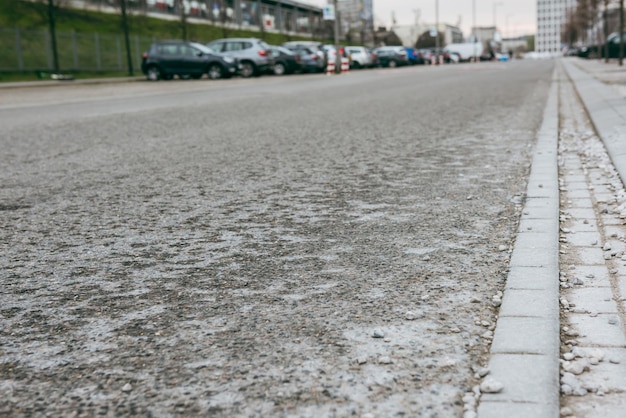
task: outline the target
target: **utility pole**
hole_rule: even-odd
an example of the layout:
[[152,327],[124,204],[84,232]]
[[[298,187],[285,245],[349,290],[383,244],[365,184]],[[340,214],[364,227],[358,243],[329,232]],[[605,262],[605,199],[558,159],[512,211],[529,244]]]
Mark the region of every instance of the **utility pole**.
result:
[[473,26],[473,57],[474,62],[478,62],[477,56],[477,37],[476,16],[476,0],[472,0],[472,4]]
[[182,39],[187,42],[187,23],[185,10],[185,6],[183,0],[179,0],[180,12],[180,21],[182,33]]
[[338,7],[338,0],[333,0],[334,10],[335,14],[334,29],[335,57],[335,74],[341,74],[341,60],[339,39],[340,29],[340,22],[339,18],[340,18]]
[[619,0],[619,63],[620,67],[624,65],[624,0]]
[[54,0],[48,0],[48,12],[49,28],[51,39],[52,46],[53,60],[54,69],[55,73],[59,73],[60,71],[58,56],[58,52],[56,36],[55,23],[55,11]]
[[120,3],[121,7],[122,21],[122,28],[124,33],[126,53],[127,57],[128,71],[130,77],[134,75],[131,53],[129,37],[129,31],[127,18],[126,7],[126,0],[121,0]]
[[609,35],[608,30],[609,30],[608,23],[608,6],[609,0],[604,0],[603,26],[604,42],[604,46],[602,49],[604,50],[605,58],[605,63],[609,63],[609,47],[608,42],[607,40]]
[[436,60],[437,66],[439,63],[440,53],[439,48],[440,50],[439,29],[439,13],[438,0],[435,0],[435,16],[436,24],[435,22],[436,42]]

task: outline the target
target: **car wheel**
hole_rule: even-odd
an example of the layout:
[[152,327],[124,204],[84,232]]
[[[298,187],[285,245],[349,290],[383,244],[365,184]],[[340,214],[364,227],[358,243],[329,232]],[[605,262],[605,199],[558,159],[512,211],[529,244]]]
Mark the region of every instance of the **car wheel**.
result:
[[157,66],[153,65],[149,67],[148,68],[146,73],[147,75],[147,79],[150,81],[157,81],[161,79],[161,72]]
[[397,62],[395,60],[391,60],[388,65],[390,68],[394,68],[397,67]]
[[286,72],[286,68],[284,64],[282,63],[275,63],[274,68],[274,74],[280,76],[285,74]]
[[254,66],[255,65],[250,62],[242,62],[241,65],[240,75],[245,78],[248,78],[254,76],[256,72],[256,70]]
[[218,64],[213,64],[211,65],[210,65],[207,71],[208,78],[212,80],[214,80],[219,79],[223,77],[223,72],[222,67]]

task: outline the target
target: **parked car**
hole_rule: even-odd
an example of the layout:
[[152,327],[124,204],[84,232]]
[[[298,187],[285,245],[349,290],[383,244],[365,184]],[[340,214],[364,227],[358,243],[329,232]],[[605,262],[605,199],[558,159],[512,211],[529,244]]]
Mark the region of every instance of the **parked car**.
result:
[[275,46],[270,46],[270,52],[274,62],[273,68],[271,70],[272,74],[279,75],[292,74],[300,69],[299,56],[294,53],[286,48]]
[[378,62],[379,66],[386,67],[394,68],[400,66],[408,65],[409,63],[406,51],[404,47],[398,46],[388,46],[384,47],[376,48],[375,52],[378,58]]
[[452,58],[450,52],[446,50],[440,48],[439,50],[435,49],[432,49],[432,53],[436,60],[440,62],[443,61],[443,63],[447,63],[454,62],[454,58]]
[[293,53],[297,56],[299,61],[300,71],[305,72],[312,72],[316,73],[325,71],[326,65],[323,51],[300,44],[289,43],[285,48],[289,49]]
[[444,56],[446,59],[445,63],[458,63],[462,62],[460,54],[457,52],[451,51],[446,49],[445,51],[444,49]]
[[[589,45],[582,47],[579,52],[578,56],[585,58],[602,58],[606,57],[606,48],[608,45],[608,58],[619,58],[619,50],[620,46],[619,33],[616,32],[609,35],[605,44]],[[626,31],[624,34],[624,42],[626,45]]]
[[416,48],[409,47],[405,47],[405,49],[407,53],[407,60],[408,58],[410,64],[413,65],[422,65],[426,63],[423,55],[420,51],[415,49]]
[[282,46],[287,48],[291,50],[297,49],[298,47],[302,48],[306,48],[317,55],[321,58],[323,62],[325,68],[326,62],[326,58],[322,43],[315,41],[291,41],[283,44]]
[[269,51],[270,47],[262,40],[255,38],[227,38],[213,41],[205,46],[216,52],[238,59],[239,63],[239,72],[241,76],[246,78],[254,76],[259,76],[272,68],[274,63]]
[[345,48],[347,53],[350,58],[350,62],[351,68],[368,68],[372,66],[373,61],[371,55],[368,50],[364,47],[358,46],[348,46]]
[[427,49],[419,49],[418,51],[423,58],[426,64],[430,64],[432,63],[433,53],[431,50]]
[[376,67],[379,65],[378,61],[378,57],[376,54],[374,49],[368,48],[367,50],[370,55],[372,63],[371,65],[372,67]]
[[211,79],[227,78],[237,73],[238,64],[236,59],[216,53],[201,44],[177,40],[154,43],[142,56],[141,70],[149,80],[171,79],[175,76],[182,78],[189,78],[199,79],[205,74]]
[[[329,60],[335,61],[336,59],[336,49],[334,45],[326,44],[322,46],[322,48],[325,52],[326,57],[327,61],[331,61]],[[348,56],[344,47],[340,47],[340,56],[344,58],[347,58]]]

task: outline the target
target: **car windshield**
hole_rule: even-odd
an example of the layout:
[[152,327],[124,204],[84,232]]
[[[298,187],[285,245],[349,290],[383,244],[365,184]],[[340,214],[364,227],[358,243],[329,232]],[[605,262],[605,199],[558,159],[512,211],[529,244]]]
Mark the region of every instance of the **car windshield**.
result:
[[193,42],[189,44],[197,49],[206,54],[212,54],[213,52],[211,49],[203,45],[198,43]]
[[214,52],[220,52],[222,47],[222,43],[213,43],[205,46],[207,48],[211,51]]

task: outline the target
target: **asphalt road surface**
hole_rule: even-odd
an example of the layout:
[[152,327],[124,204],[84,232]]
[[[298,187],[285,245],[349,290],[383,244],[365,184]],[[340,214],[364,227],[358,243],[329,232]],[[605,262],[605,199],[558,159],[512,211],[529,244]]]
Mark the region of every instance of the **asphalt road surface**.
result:
[[67,416],[366,417],[451,417],[463,414],[463,395],[477,385],[476,372],[485,365],[496,312],[492,298],[502,289],[523,198],[535,134],[540,123],[552,74],[553,62],[510,62],[362,71],[336,77],[314,75],[222,81],[183,81],[1,90],[0,99],[0,416]]

